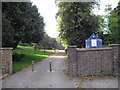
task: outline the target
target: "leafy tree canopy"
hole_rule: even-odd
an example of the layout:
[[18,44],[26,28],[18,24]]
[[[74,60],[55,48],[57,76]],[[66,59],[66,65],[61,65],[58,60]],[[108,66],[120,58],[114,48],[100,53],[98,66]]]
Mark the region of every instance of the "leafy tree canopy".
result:
[[109,24],[108,25],[110,32],[110,41],[111,39],[110,43],[114,44],[112,43],[120,43],[120,29],[119,31],[120,27],[120,1],[119,1],[118,6],[115,8],[113,8],[115,9],[110,12],[109,20]]
[[96,3],[84,2],[62,2],[58,3],[59,10],[57,14],[58,18],[57,20],[58,22],[59,27],[58,30],[60,32],[59,37],[61,38],[62,42],[65,46],[72,45],[77,45],[79,47],[84,47],[85,45],[85,41],[91,34],[96,32],[97,31],[99,27],[98,16],[95,15],[91,12],[93,7],[93,3],[94,4]]
[[28,2],[3,2],[2,5],[2,13],[3,11],[2,20],[2,46],[5,47],[13,47],[15,49],[20,41],[22,42],[29,43],[39,43],[41,41],[44,31],[44,25],[45,25],[43,21],[43,17],[39,15],[41,14],[37,12],[39,11],[38,10],[36,6],[32,6],[32,3]]

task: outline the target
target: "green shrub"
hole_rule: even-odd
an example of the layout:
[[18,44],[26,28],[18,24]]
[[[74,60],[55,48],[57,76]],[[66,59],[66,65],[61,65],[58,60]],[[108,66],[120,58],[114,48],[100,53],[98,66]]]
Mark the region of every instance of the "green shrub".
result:
[[[45,54],[43,49],[41,50],[37,49],[36,52],[36,54],[33,53],[34,51],[33,47],[27,46],[19,46],[21,45],[18,46],[16,47],[20,49],[16,49],[12,51],[13,55],[13,58],[15,58],[13,62],[13,72],[15,73],[22,70],[23,69],[24,69],[31,65],[33,60],[36,62],[38,62],[44,59],[45,58],[46,58],[50,55],[56,52],[53,50],[46,50],[46,52]],[[17,54],[19,55],[16,55]],[[23,55],[20,55],[21,54]]]
[[26,55],[27,54],[22,54],[14,53],[12,57],[13,59],[13,61],[22,61],[23,59]]

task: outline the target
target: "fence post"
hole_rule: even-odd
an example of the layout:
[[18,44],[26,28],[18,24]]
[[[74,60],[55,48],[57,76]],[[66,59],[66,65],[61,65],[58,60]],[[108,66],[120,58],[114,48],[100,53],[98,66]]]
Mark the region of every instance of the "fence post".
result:
[[77,46],[69,46],[68,49],[68,66],[69,64],[68,69],[68,73],[73,76],[77,76],[77,56],[76,58],[77,53],[76,50]]

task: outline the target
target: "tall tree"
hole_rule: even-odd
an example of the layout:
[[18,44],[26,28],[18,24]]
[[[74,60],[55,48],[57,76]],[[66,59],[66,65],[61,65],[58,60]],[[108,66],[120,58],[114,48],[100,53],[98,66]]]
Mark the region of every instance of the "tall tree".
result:
[[120,43],[120,29],[119,31],[120,27],[120,1],[119,1],[118,5],[115,9],[114,7],[114,10],[111,11],[109,18],[109,24],[108,27],[109,25],[110,35],[110,43]]
[[46,34],[48,33],[44,33],[44,35],[42,39],[38,45],[38,48],[45,49],[43,50],[48,49],[52,49],[51,43],[50,39],[52,39]]
[[[3,28],[2,33],[3,31],[2,46],[5,47],[13,47],[15,49],[20,41],[28,43],[39,43],[41,40],[43,35],[44,29],[44,25],[45,25],[43,21],[43,17],[38,13],[38,10],[36,6],[32,6],[32,3],[28,2],[13,2],[15,3],[9,2],[3,2],[2,4],[3,18],[3,22],[2,26]],[[7,26],[9,27],[6,27]]]
[[62,40],[63,44],[67,46],[70,45],[77,45],[79,47],[84,47],[85,45],[85,41],[91,34],[96,32],[98,30],[99,26],[98,17],[91,12],[93,7],[93,3],[94,4],[96,3],[86,2],[61,2],[58,4],[59,10],[57,14],[58,18],[58,23],[59,27],[58,31],[60,32],[59,36]]

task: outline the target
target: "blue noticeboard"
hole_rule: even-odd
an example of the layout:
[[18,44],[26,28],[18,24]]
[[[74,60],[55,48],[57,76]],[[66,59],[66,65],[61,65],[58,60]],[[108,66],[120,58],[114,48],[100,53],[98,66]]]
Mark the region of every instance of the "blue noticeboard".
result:
[[98,39],[100,38],[93,33],[86,41],[86,48],[101,48],[102,46],[102,39]]

